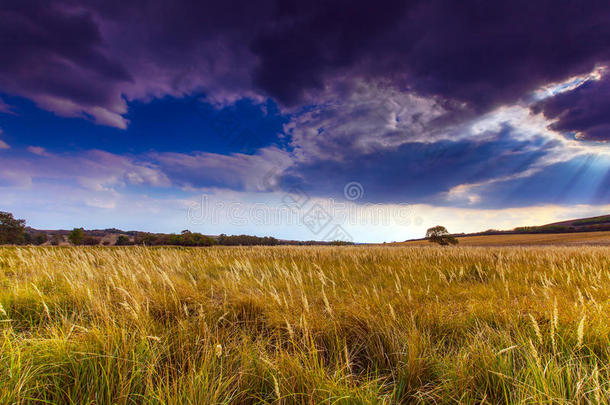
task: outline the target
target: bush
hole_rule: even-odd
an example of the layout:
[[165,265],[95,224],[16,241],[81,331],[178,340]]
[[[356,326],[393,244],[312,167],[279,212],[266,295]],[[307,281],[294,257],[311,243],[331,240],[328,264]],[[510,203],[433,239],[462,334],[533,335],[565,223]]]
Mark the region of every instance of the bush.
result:
[[69,241],[74,245],[81,245],[83,241],[84,233],[84,232],[83,228],[74,228],[70,233],[68,236]]
[[82,243],[84,245],[91,246],[95,246],[100,244],[101,240],[98,238],[91,236],[85,236],[84,238],[83,236]]
[[124,235],[119,235],[117,239],[115,244],[119,246],[130,245],[131,243],[131,241],[128,236]]

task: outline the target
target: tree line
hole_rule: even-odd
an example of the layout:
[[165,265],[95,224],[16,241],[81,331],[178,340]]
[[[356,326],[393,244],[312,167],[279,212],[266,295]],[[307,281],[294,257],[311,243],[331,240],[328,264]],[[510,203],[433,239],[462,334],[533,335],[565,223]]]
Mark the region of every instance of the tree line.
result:
[[314,241],[286,241],[267,236],[263,237],[248,235],[230,235],[222,234],[216,237],[212,237],[199,233],[185,230],[178,234],[154,233],[134,231],[124,232],[118,229],[109,229],[102,231],[88,231],[83,228],[75,228],[66,235],[66,231],[58,231],[50,236],[45,232],[36,231],[26,227],[26,221],[22,219],[15,219],[12,213],[0,211],[0,244],[10,244],[19,245],[30,244],[41,245],[48,242],[53,245],[59,245],[67,241],[73,245],[95,246],[100,244],[107,245],[113,244],[108,240],[102,238],[107,234],[119,234],[114,244],[120,246],[134,245],[157,246],[211,246],[215,245],[228,246],[247,246],[262,245],[266,246],[283,245],[345,245],[354,243],[337,241],[326,242]]

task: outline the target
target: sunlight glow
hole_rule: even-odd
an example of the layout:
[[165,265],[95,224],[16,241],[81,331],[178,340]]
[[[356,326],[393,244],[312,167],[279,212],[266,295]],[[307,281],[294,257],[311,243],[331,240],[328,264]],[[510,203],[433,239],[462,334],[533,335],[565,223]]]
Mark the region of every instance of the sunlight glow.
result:
[[574,76],[564,81],[552,83],[542,87],[534,92],[534,98],[536,102],[556,95],[562,93],[576,89],[585,83],[592,80],[599,81],[606,73],[609,67],[605,66],[598,66],[591,72],[584,75]]

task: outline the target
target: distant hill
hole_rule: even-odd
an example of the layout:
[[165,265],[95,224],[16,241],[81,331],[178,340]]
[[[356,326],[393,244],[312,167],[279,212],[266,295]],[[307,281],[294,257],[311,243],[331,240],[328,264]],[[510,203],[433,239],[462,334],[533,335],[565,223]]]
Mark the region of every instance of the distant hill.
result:
[[587,218],[575,219],[547,224],[538,226],[529,226],[517,227],[512,230],[489,230],[482,232],[466,234],[459,234],[459,236],[495,235],[510,234],[526,234],[549,233],[563,233],[586,232],[610,231],[610,215],[591,217]]
[[[540,246],[549,245],[572,246],[588,246],[597,245],[610,246],[610,231],[596,231],[594,232],[579,232],[557,233],[515,233],[479,235],[468,235],[458,236],[459,246]],[[426,246],[431,244],[427,240],[423,239],[413,240],[400,243],[401,246]]]
[[[454,233],[461,245],[475,245],[479,246],[498,245],[528,245],[551,244],[597,244],[610,245],[610,215],[576,219],[535,226],[529,226],[517,227],[511,230],[497,230],[491,229],[483,232],[469,233]],[[425,238],[408,240],[402,243],[413,244],[428,243]]]
[[553,223],[544,226],[563,226],[578,229],[602,226],[605,227],[610,227],[610,215],[603,215],[605,216],[600,216],[581,219],[571,220]]

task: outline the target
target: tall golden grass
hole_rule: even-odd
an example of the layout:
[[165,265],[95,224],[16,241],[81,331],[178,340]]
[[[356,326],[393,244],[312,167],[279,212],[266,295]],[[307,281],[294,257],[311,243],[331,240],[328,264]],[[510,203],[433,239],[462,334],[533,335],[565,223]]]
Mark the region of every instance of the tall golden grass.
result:
[[221,404],[553,403],[610,403],[610,247],[451,248],[369,247],[146,248],[142,247],[106,248],[0,248],[0,403],[5,404]]

